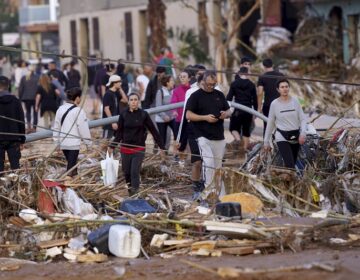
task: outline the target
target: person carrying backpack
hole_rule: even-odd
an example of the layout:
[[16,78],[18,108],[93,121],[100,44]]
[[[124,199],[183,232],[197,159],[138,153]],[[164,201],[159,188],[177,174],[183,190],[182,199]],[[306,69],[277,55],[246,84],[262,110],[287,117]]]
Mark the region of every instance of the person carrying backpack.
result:
[[[88,148],[91,144],[91,136],[85,111],[77,106],[80,104],[82,92],[80,88],[75,87],[67,91],[67,99],[68,99],[64,105],[60,106],[56,113],[53,129],[53,138],[58,147],[62,150],[67,161],[67,171],[74,167],[76,165],[80,148],[81,141],[82,139]],[[75,169],[69,173],[69,176],[74,176],[77,174],[77,170]]]

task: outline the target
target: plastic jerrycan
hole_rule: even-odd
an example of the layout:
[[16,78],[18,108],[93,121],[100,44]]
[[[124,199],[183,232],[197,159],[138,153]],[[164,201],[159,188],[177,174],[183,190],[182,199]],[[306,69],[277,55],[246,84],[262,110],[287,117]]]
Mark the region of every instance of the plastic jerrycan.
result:
[[110,229],[108,243],[109,247],[109,251],[114,255],[118,257],[129,258],[135,258],[139,256],[141,247],[141,236],[139,230],[134,227],[126,225],[113,225]]

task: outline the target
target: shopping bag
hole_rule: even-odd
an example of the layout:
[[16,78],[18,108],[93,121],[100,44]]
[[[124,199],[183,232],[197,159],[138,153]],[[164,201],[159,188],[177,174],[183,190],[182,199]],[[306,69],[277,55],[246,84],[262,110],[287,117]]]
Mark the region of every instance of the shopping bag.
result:
[[113,155],[110,156],[108,152],[107,151],[106,158],[100,162],[101,164],[102,174],[102,178],[105,186],[111,186],[111,187],[115,186],[118,176],[119,161],[113,159]]

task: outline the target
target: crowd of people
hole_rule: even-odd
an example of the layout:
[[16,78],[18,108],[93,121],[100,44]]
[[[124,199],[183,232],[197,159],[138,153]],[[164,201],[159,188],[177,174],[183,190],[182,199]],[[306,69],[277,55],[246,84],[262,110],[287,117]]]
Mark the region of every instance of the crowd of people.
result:
[[[112,152],[119,144],[124,175],[131,195],[139,190],[141,165],[144,158],[147,130],[151,133],[163,159],[168,154],[171,132],[175,143],[173,154],[175,161],[187,154],[186,149],[190,149],[192,170],[193,200],[205,201],[210,194],[222,195],[226,192],[215,171],[222,166],[225,149],[224,120],[230,118],[230,130],[236,144],[242,143],[245,151],[249,150],[249,141],[254,125],[255,116],[239,109],[231,110],[228,101],[233,101],[258,111],[268,117],[268,123],[264,122],[264,151],[270,151],[273,134],[286,168],[294,168],[299,148],[305,141],[306,118],[297,99],[289,95],[290,84],[279,71],[274,70],[272,59],[264,59],[262,63],[264,72],[258,79],[257,86],[249,75],[251,71],[251,59],[244,57],[227,93],[223,92],[217,83],[217,73],[207,69],[202,65],[188,65],[175,76],[170,52],[166,48],[154,72],[151,63],[136,68],[135,77],[127,75],[124,62],[119,60],[117,65],[111,63],[103,64],[90,60],[88,67],[88,95],[93,101],[93,114],[98,113],[102,105],[102,118],[119,116],[118,121],[103,127],[103,138],[108,141],[108,151]],[[55,141],[63,152],[68,163],[67,170],[71,170],[70,175],[76,174],[76,164],[80,148],[80,139],[84,139],[86,146],[91,145],[91,135],[89,130],[85,111],[79,107],[82,93],[80,72],[76,68],[76,63],[72,62],[61,71],[52,62],[48,67],[48,71],[39,75],[35,68],[27,67],[27,71],[19,70],[17,87],[19,99],[24,103],[26,115],[27,132],[32,132],[37,128],[39,110],[46,127],[52,127]],[[14,138],[0,134],[0,173],[4,168],[4,160],[5,150],[9,156],[14,154],[14,147],[19,151],[24,141],[25,128],[19,124],[7,132],[22,135]],[[8,92],[10,81],[1,75],[0,80],[0,107],[10,102],[18,112],[15,117],[13,110],[9,116],[20,119],[24,115],[20,101]],[[184,102],[184,107],[149,116],[145,109],[179,102]],[[10,120],[0,119],[0,132],[6,131],[4,123]],[[16,169],[19,165],[11,161],[11,168]]]

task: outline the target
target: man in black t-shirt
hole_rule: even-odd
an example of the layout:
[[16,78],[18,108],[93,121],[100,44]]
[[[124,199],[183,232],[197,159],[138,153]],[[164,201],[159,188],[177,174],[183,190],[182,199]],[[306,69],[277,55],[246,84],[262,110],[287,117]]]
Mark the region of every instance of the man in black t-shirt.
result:
[[[273,69],[273,63],[271,59],[267,58],[268,59],[264,59],[262,63],[265,71],[265,73],[259,77],[258,82],[258,111],[263,113],[267,118],[269,114],[270,106],[272,101],[279,97],[279,94],[276,88],[276,84],[278,79],[282,76],[284,76],[283,74]],[[266,122],[264,122],[264,127],[263,134],[265,134],[266,128]],[[263,100],[264,97],[264,102]]]
[[186,109],[186,117],[191,123],[198,143],[203,166],[203,175],[205,183],[205,189],[201,196],[204,200],[211,193],[218,195],[224,194],[224,189],[216,190],[214,186],[221,185],[220,182],[213,184],[215,173],[215,169],[221,168],[222,164],[222,160],[224,153],[226,144],[224,134],[224,119],[230,117],[230,108],[222,92],[215,89],[216,83],[217,85],[216,73],[212,71],[206,71],[204,74],[203,83],[203,87],[192,94],[187,102]]
[[[106,85],[109,89],[105,93],[103,100],[103,113],[102,118],[106,118],[119,115],[120,111],[120,103],[127,103],[128,99],[126,95],[121,88],[121,78],[117,75],[111,75],[108,82]],[[114,135],[114,134],[118,127],[116,122],[111,124],[103,126],[103,137],[107,139],[111,139]]]

